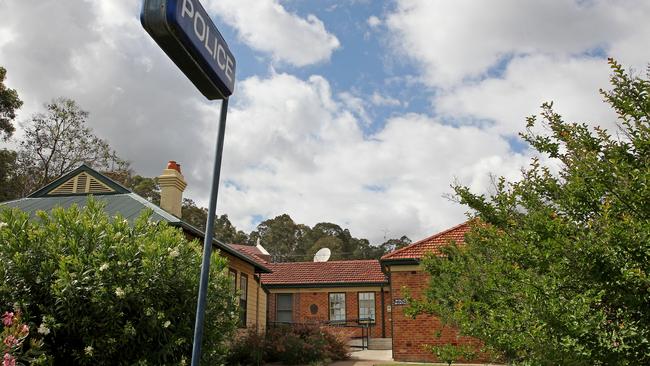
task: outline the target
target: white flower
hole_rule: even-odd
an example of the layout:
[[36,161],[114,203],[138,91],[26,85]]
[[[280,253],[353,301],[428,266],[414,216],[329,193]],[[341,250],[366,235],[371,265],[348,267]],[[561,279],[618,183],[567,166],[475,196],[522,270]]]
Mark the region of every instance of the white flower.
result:
[[0,229],[1,229],[8,226],[9,225],[5,222],[0,221]]
[[89,356],[92,356],[93,354],[93,347],[91,346],[86,346],[84,350],[85,354]]
[[108,263],[104,263],[100,266],[99,270],[102,271],[103,271],[109,268],[109,264]]
[[168,328],[171,324],[172,323],[168,320],[164,322],[163,325],[164,328]]
[[170,251],[170,254],[169,252],[170,257],[174,258],[179,256],[180,254],[178,249],[176,248],[174,248],[174,249]]
[[43,335],[47,335],[50,333],[50,329],[43,323],[41,323],[37,330],[37,332]]
[[115,290],[115,293],[118,298],[123,298],[125,296],[125,292],[121,287],[117,287]]

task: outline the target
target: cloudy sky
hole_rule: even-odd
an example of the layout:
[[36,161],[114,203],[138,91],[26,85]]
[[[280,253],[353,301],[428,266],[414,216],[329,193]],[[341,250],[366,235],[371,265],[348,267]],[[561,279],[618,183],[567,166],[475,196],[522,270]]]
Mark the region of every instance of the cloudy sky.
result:
[[[614,127],[615,118],[602,102],[597,89],[609,86],[606,58],[612,56],[628,67],[643,71],[650,60],[650,0],[393,0],[202,0],[237,59],[237,84],[230,102],[218,212],[228,214],[236,226],[249,232],[263,219],[287,213],[300,223],[334,222],[375,243],[405,234],[416,240],[464,220],[465,208],[445,198],[453,182],[460,182],[481,193],[490,189],[490,173],[515,179],[534,153],[516,136],[523,129],[526,116],[537,113],[542,102],[552,101],[567,120]],[[0,62],[8,71],[7,85],[17,90],[25,103],[18,120],[25,120],[43,104],[56,96],[71,97],[92,114],[88,123],[143,175],[158,176],[168,159],[180,162],[189,185],[185,195],[206,206],[220,102],[208,102],[201,96],[143,30],[139,22],[140,0],[0,0]]]

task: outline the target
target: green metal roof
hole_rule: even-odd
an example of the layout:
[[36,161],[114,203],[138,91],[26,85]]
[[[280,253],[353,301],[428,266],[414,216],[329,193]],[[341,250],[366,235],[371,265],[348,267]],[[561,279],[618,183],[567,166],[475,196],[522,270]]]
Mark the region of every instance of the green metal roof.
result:
[[[105,212],[110,216],[114,216],[120,214],[126,219],[132,222],[141,214],[144,209],[148,208],[153,211],[152,220],[156,222],[163,220],[173,224],[182,221],[159,207],[134,193],[127,194],[117,194],[93,196],[97,201],[105,204]],[[29,197],[3,203],[1,205],[19,209],[28,213],[33,216],[39,211],[49,212],[56,207],[68,208],[74,205],[85,208],[89,195],[73,195],[71,196],[59,196],[39,197],[33,198]]]
[[[87,173],[113,188],[115,192],[93,195],[96,200],[105,204],[105,212],[110,216],[115,216],[119,214],[132,223],[146,209],[151,209],[153,213],[151,218],[154,222],[165,221],[172,225],[180,228],[198,238],[203,239],[205,236],[204,232],[185,222],[116,182],[87,166],[83,165],[33,193],[26,198],[0,203],[0,208],[7,207],[16,208],[28,213],[34,218],[37,211],[49,212],[56,207],[68,208],[73,205],[80,207],[85,207],[90,194],[50,195],[47,194],[72,177],[82,172]],[[215,239],[213,242],[213,246],[252,265],[257,273],[271,273],[269,269],[252,258]]]

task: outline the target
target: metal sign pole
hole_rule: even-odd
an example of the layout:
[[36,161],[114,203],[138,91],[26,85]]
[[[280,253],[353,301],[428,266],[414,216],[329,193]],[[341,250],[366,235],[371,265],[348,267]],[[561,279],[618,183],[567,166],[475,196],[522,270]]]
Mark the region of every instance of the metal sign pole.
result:
[[228,103],[228,98],[222,100],[214,164],[213,177],[208,212],[204,242],[198,298],[195,324],[191,366],[200,366],[201,351],[205,309],[208,286],[212,247],[215,215],[219,184],[223,149],[225,132]]

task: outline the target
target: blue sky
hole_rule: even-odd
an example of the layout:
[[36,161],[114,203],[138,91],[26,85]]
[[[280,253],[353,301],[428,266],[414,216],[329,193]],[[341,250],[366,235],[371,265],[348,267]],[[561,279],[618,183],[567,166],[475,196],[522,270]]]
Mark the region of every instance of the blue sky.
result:
[[[238,60],[238,78],[243,79],[257,75],[268,75],[273,72],[286,72],[304,79],[313,74],[322,75],[329,80],[334,93],[352,92],[354,96],[366,98],[375,93],[400,101],[403,105],[379,105],[367,111],[373,123],[363,126],[366,133],[370,134],[381,129],[389,116],[406,112],[419,113],[428,113],[433,109],[429,99],[432,89],[421,83],[412,84],[396,82],[389,84],[387,80],[408,77],[417,78],[414,61],[385,51],[390,48],[392,40],[381,30],[381,25],[372,27],[367,20],[372,17],[377,18],[390,11],[394,4],[375,1],[282,1],[283,6],[289,11],[303,17],[313,14],[326,24],[328,31],[336,35],[341,44],[332,54],[329,60],[302,67],[297,67],[285,62],[274,63],[270,68],[270,58],[264,52],[257,52],[249,47],[237,37],[237,30],[220,20],[216,15],[214,19]],[[422,88],[429,89],[429,93],[422,94]]]
[[[465,220],[467,209],[448,198],[453,183],[464,184],[477,193],[490,193],[493,175],[515,180],[535,154],[516,136],[525,126],[525,117],[538,113],[541,104],[549,100],[566,119],[615,130],[615,116],[603,103],[597,89],[608,87],[609,70],[605,59],[612,56],[628,67],[643,71],[650,60],[650,2],[643,0],[531,0],[495,0],[488,2],[469,0],[320,0],[202,0],[238,59],[237,82],[229,112],[218,213],[227,213],[237,227],[250,232],[258,222],[287,212],[295,221],[311,225],[327,220],[349,228],[354,236],[367,238],[377,245],[386,237],[419,239]],[[17,119],[22,122],[58,95],[73,98],[91,114],[87,123],[142,175],[158,176],[169,159],[181,162],[188,185],[185,195],[206,206],[220,103],[205,101],[139,25],[140,2],[130,0],[90,1],[0,0],[0,62],[8,71],[7,84],[17,90],[25,103]],[[15,146],[21,135],[20,125],[14,139],[2,145]],[[541,157],[543,163],[557,168],[557,162]]]

